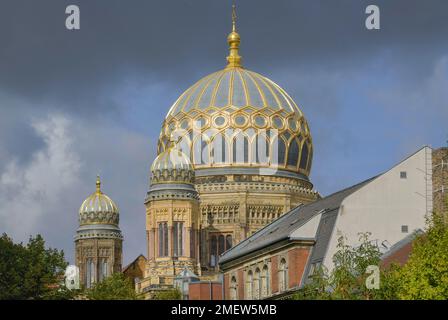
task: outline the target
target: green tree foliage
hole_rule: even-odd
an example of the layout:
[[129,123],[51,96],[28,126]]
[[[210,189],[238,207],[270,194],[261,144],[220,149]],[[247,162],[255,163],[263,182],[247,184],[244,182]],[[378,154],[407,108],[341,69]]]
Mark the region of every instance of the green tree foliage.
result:
[[95,283],[91,289],[87,289],[85,293],[87,298],[93,300],[136,300],[140,298],[136,293],[134,286],[131,280],[121,273],[115,273],[108,277],[101,282]]
[[373,298],[379,300],[397,300],[399,299],[398,295],[398,291],[400,287],[401,283],[400,274],[402,267],[397,264],[393,263],[386,269],[381,269],[380,280],[380,286],[379,290],[375,290],[374,293]]
[[393,263],[388,269],[381,269],[380,276],[380,289],[367,289],[365,283],[367,275],[365,271],[368,265],[378,265],[380,261],[380,252],[377,246],[368,240],[369,234],[361,234],[361,245],[357,247],[351,247],[345,244],[343,238],[339,238],[338,250],[333,258],[334,268],[330,274],[326,269],[321,268],[312,275],[311,281],[294,296],[295,299],[382,299],[387,300],[404,299],[408,300],[427,299],[433,300],[437,299],[448,300],[448,222],[441,214],[434,214],[427,220],[425,233],[416,236],[412,244],[412,250],[408,261],[402,266]]
[[324,267],[320,267],[316,269],[311,277],[310,282],[306,285],[297,293],[291,298],[294,300],[328,300],[332,299],[332,295],[330,291],[330,280],[328,274],[328,270]]
[[337,251],[333,257],[334,269],[330,272],[323,267],[316,269],[312,276],[310,283],[306,285],[295,295],[294,299],[373,299],[376,295],[375,289],[367,289],[365,282],[367,277],[366,270],[369,265],[378,265],[380,261],[381,253],[377,245],[369,240],[370,233],[361,233],[359,239],[361,244],[356,247],[352,247],[346,244],[343,236],[338,239]]
[[448,299],[448,225],[442,215],[435,214],[427,220],[427,229],[425,233],[417,237],[413,244],[412,252],[408,261],[403,267],[394,273],[392,279],[397,283],[396,296],[400,299]]
[[83,290],[80,289],[76,290],[71,290],[64,286],[66,285],[61,285],[58,290],[53,290],[48,293],[45,297],[46,300],[76,300],[79,296],[83,296]]
[[25,246],[21,243],[15,244],[12,239],[5,234],[0,237],[0,299],[46,299],[50,297],[57,297],[61,289],[61,283],[63,279],[64,271],[68,264],[65,260],[63,250],[59,251],[51,248],[45,249],[45,242],[42,236],[31,237]]
[[174,288],[174,289],[165,290],[161,291],[158,292],[154,295],[153,300],[179,300],[182,298],[182,294],[181,293],[178,289]]

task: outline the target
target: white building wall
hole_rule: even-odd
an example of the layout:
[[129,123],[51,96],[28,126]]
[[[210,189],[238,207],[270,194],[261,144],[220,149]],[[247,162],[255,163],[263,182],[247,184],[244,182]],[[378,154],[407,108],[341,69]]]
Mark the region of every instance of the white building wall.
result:
[[[431,209],[428,205],[428,199],[432,199],[432,188],[428,188],[427,179],[431,179],[430,163],[431,153],[431,148],[426,146],[349,196],[342,202],[323,264],[330,270],[333,268],[332,258],[337,250],[337,240],[343,234],[347,239],[347,244],[355,246],[359,243],[359,232],[372,232],[370,239],[377,240],[379,245],[383,243],[390,247],[415,230],[425,228],[425,216]],[[408,232],[404,233],[401,229],[404,225],[408,226]],[[400,178],[400,172],[406,172],[406,179]]]

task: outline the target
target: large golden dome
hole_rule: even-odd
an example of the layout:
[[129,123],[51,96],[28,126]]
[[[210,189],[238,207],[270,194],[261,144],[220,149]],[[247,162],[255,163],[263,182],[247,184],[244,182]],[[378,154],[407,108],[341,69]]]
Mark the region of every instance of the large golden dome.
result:
[[309,127],[302,112],[290,96],[279,86],[271,80],[255,72],[247,70],[241,66],[241,58],[238,53],[240,38],[234,27],[232,32],[227,39],[230,47],[230,53],[227,58],[228,64],[225,69],[215,72],[201,79],[184,92],[171,107],[164,121],[159,139],[158,152],[164,152],[172,138],[178,141],[178,146],[190,159],[198,176],[198,171],[213,173],[208,169],[219,168],[252,168],[272,168],[289,173],[295,173],[306,179],[311,169],[313,147]]

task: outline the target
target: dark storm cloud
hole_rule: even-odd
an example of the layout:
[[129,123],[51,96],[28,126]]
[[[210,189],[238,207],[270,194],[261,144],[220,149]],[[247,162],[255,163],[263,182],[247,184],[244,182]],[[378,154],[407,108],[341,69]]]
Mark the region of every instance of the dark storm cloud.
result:
[[[0,13],[0,89],[60,108],[65,106],[74,112],[121,109],[108,99],[108,94],[118,88],[123,77],[136,73],[184,87],[199,77],[224,65],[226,50],[225,38],[230,26],[230,1],[115,1],[111,0],[81,1],[42,0],[38,1],[2,1]],[[254,70],[271,71],[277,68],[297,67],[299,72],[310,68],[352,68],[362,66],[371,57],[384,51],[399,48],[403,60],[415,61],[415,72],[419,72],[419,65],[430,61],[424,56],[439,54],[446,44],[448,2],[442,0],[420,1],[396,1],[310,0],[250,1],[238,1],[238,27],[243,39],[242,48],[245,64]],[[373,2],[381,8],[382,31],[369,32],[364,27],[365,7]],[[65,7],[69,4],[78,4],[81,10],[81,31],[69,31],[65,29]]]
[[[224,67],[227,53],[226,37],[230,30],[231,1],[189,0],[77,0],[2,0],[0,4],[0,191],[5,190],[16,195],[10,199],[0,192],[6,223],[1,219],[0,226],[10,225],[19,238],[22,227],[20,220],[25,215],[36,218],[37,224],[29,224],[30,233],[42,232],[53,245],[65,249],[72,258],[73,245],[71,236],[76,228],[76,213],[82,201],[91,191],[98,171],[104,178],[105,191],[120,205],[121,226],[125,235],[125,263],[145,250],[143,200],[148,182],[148,168],[154,157],[155,145],[162,120],[170,105],[187,87],[203,76]],[[241,50],[244,66],[268,76],[285,88],[302,108],[311,126],[315,150],[311,180],[319,191],[326,194],[377,174],[425,143],[438,141],[446,118],[448,51],[446,36],[448,32],[448,0],[238,0],[237,4],[238,30],[242,37]],[[70,4],[78,4],[81,11],[81,31],[65,30],[65,7]],[[365,30],[365,7],[374,3],[381,8],[381,31]],[[37,204],[33,196],[46,194]],[[70,179],[63,180],[60,175],[71,173]]]

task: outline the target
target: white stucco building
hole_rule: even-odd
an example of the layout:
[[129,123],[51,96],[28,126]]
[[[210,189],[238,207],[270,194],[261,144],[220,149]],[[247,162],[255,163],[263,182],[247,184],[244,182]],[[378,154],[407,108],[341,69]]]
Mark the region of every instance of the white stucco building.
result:
[[[300,205],[223,254],[219,261],[225,277],[224,287],[227,292],[234,292],[234,297],[241,299],[254,298],[253,291],[259,293],[255,298],[261,298],[279,295],[299,288],[305,284],[317,266],[323,265],[330,271],[333,267],[333,257],[337,250],[338,238],[344,235],[346,245],[358,246],[360,233],[371,232],[370,239],[375,241],[384,252],[405,238],[411,236],[413,232],[425,228],[425,217],[433,210],[433,171],[432,164],[433,150],[429,147],[423,147],[382,174],[308,204]],[[258,270],[265,270],[265,278],[269,279],[269,284],[257,291],[260,284],[253,284],[249,281]],[[238,289],[237,286],[244,286],[244,290]],[[242,293],[235,296],[235,292]],[[253,285],[251,290],[246,289]]]
[[359,232],[372,232],[371,239],[378,241],[382,249],[386,250],[401,240],[408,234],[419,229],[423,229],[425,225],[425,216],[432,211],[432,184],[431,180],[432,170],[432,148],[424,147],[399,163],[389,170],[373,179],[368,183],[345,198],[340,205],[323,263],[330,270],[332,266],[332,258],[336,250],[338,236],[345,236],[349,245],[357,245]]

